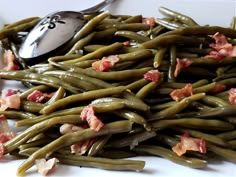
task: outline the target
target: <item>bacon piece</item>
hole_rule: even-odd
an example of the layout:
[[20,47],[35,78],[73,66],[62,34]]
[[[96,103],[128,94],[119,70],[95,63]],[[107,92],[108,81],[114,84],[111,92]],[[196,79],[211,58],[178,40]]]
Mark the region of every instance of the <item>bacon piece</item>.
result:
[[[71,153],[75,153],[79,155],[82,155],[86,153],[89,148],[90,148],[94,141],[92,140],[94,139],[86,139],[88,140],[79,141],[81,142],[71,145]],[[60,132],[61,134],[65,134],[69,133],[83,130],[85,128],[71,124],[63,124],[60,128]]]
[[82,155],[86,153],[93,143],[95,141],[92,139],[87,139],[89,140],[85,140],[75,144],[71,145],[71,153],[76,153],[74,154]]
[[217,84],[214,88],[215,89],[211,90],[211,93],[215,93],[213,94],[218,93],[225,90],[226,89],[226,85],[221,84]]
[[6,115],[0,115],[0,160],[2,156],[3,156],[5,148],[3,143],[4,143],[13,138],[14,136],[14,134],[10,129],[9,125],[5,116]]
[[85,120],[88,122],[89,126],[92,130],[96,131],[96,132],[100,130],[104,125],[99,118],[95,116],[95,112],[93,106],[91,105],[89,105],[85,107],[82,111],[80,116],[82,121],[86,121]]
[[170,94],[171,98],[176,101],[180,101],[185,98],[190,96],[194,94],[193,93],[192,84],[186,84],[186,86],[184,88],[178,89],[173,90]]
[[57,165],[57,163],[60,161],[56,158],[52,158],[48,160],[42,159],[35,160],[35,163],[39,173],[42,175],[46,176],[47,175],[50,173],[52,173],[55,169]]
[[19,66],[14,63],[15,57],[11,50],[8,50],[4,52],[3,57],[3,62],[5,66],[4,66],[3,70],[6,71],[12,71],[21,69],[19,67]]
[[228,43],[227,39],[225,35],[218,32],[211,37],[215,40],[215,43],[210,44],[210,48],[211,46],[214,50],[215,51],[211,51],[210,54],[205,56],[205,58],[209,58],[216,59],[220,62],[222,62],[223,58],[228,56],[231,57],[236,57],[236,47],[229,43]]
[[186,153],[188,150],[193,151],[197,151],[201,153],[206,153],[206,142],[202,139],[195,138],[189,137],[189,136],[186,132],[185,134],[181,136],[181,142],[176,144],[172,149],[178,156],[180,156]]
[[147,24],[151,26],[154,26],[156,24],[155,19],[154,17],[151,17],[147,18],[143,18],[142,21],[143,24]]
[[9,89],[7,90],[3,90],[0,100],[1,108],[0,106],[0,111],[4,111],[8,108],[19,109],[20,107],[20,97],[17,93],[16,91]]
[[27,97],[27,100],[30,101],[38,103],[41,103],[45,101],[45,100],[54,96],[55,92],[49,93],[51,94],[44,93],[38,90],[33,91],[31,94],[30,93]]
[[187,58],[181,59],[177,58],[176,60],[177,62],[174,74],[174,77],[177,78],[181,71],[185,70],[184,69],[189,67],[192,63],[192,61]]
[[115,64],[116,63],[120,61],[120,59],[118,55],[111,55],[107,57],[104,57],[100,60],[96,61],[92,63],[92,68],[98,71],[102,71],[100,72],[106,71],[111,69]]
[[158,82],[161,77],[161,73],[157,70],[151,70],[147,72],[144,74],[144,79],[147,80],[155,82]]
[[232,88],[228,91],[229,97],[228,97],[230,104],[235,105],[236,105],[236,88]]

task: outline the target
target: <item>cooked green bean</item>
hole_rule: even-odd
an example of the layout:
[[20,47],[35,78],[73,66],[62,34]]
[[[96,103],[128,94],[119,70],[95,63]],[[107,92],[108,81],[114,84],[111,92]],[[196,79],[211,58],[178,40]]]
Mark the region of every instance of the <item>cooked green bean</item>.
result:
[[154,68],[158,68],[161,64],[167,50],[167,48],[159,48],[157,51],[157,53],[155,55],[153,64]]
[[207,161],[198,159],[196,158],[192,158],[183,156],[179,156],[172,151],[166,148],[160,146],[144,145],[139,145],[139,146],[134,148],[134,151],[138,152],[142,152],[154,155],[163,157],[175,163],[179,164],[193,168],[202,168],[206,167],[207,163]]
[[107,136],[103,136],[96,139],[96,140],[90,148],[88,152],[88,156],[94,156],[101,151],[102,151],[103,148],[107,142],[111,137],[111,135],[105,135]]
[[176,59],[177,58],[176,53],[176,46],[173,46],[173,44],[170,48],[170,64],[168,74],[168,81],[171,82],[175,81],[175,77],[177,76],[174,75],[176,67],[177,62]]
[[147,41],[150,40],[149,38],[141,35],[135,32],[131,31],[119,31],[115,32],[116,37],[117,36],[120,36],[128,38],[129,40],[133,40],[139,42],[137,43],[142,43]]
[[52,153],[59,149],[63,147],[68,146],[83,140],[90,138],[92,138],[109,134],[113,134],[118,133],[130,131],[132,127],[132,123],[129,122],[131,121],[118,121],[116,122],[110,123],[105,125],[100,131],[96,132],[90,129],[86,129],[84,130],[66,134],[53,141],[35,152],[18,168],[17,173],[18,176],[22,176],[25,172],[27,170],[33,165],[35,160],[37,159],[46,157],[47,154]]

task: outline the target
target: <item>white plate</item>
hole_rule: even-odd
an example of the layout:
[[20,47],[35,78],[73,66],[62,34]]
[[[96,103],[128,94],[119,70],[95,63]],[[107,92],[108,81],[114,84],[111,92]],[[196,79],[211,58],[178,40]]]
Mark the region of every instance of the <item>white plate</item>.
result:
[[[236,6],[235,0],[156,0],[116,0],[118,1],[108,8],[112,13],[119,14],[128,14],[135,15],[142,14],[148,17],[153,16],[160,17],[157,7],[164,6],[191,16],[199,23],[202,25],[210,24],[211,25],[229,26],[230,21],[235,14]],[[83,168],[60,165],[56,172],[49,176],[92,177],[90,176],[117,177],[123,176],[128,177],[151,177],[155,176],[166,177],[170,177],[174,176],[179,177],[187,176],[196,177],[230,177],[234,176],[235,170],[235,165],[231,163],[220,161],[210,163],[206,169],[202,170],[195,170],[175,164],[162,158],[154,157],[139,157],[135,159],[141,159],[146,161],[145,171],[139,172],[123,172],[111,171],[89,168]],[[0,24],[12,22],[30,16],[44,16],[51,12],[59,10],[80,10],[100,2],[101,0],[86,1],[86,0],[40,0],[36,1],[30,0],[2,0],[0,7]],[[11,157],[5,157],[0,160],[0,168],[1,176],[15,176],[17,167],[22,163],[22,160],[12,160]],[[26,174],[26,176],[42,176],[37,173],[35,168],[33,166]]]

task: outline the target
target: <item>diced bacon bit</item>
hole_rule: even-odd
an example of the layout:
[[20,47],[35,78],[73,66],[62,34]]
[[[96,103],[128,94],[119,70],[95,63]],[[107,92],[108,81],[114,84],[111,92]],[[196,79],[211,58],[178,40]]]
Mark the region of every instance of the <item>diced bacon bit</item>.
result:
[[54,96],[55,92],[49,94],[45,93],[40,92],[42,91],[36,90],[34,91],[30,94],[27,96],[27,100],[30,101],[38,103],[41,103],[45,101],[45,100]]
[[185,70],[184,69],[189,67],[192,63],[192,61],[187,58],[181,59],[177,58],[176,60],[177,62],[174,74],[174,77],[177,78],[181,71]]
[[11,50],[8,50],[4,52],[3,57],[3,62],[5,66],[4,66],[3,70],[6,71],[12,71],[21,69],[19,67],[19,66],[14,63],[15,57]]
[[106,71],[111,69],[115,64],[116,63],[120,61],[120,59],[118,55],[111,55],[107,57],[104,57],[100,60],[96,61],[92,63],[92,68],[98,71],[102,71],[100,72]]
[[78,155],[82,155],[86,153],[93,143],[95,141],[92,139],[89,139],[82,141],[78,143],[71,145],[71,153],[74,153]]
[[144,79],[147,80],[155,82],[158,82],[161,77],[161,73],[157,70],[151,70],[147,72],[144,74]]
[[5,115],[0,115],[0,160],[2,156],[3,156],[5,148],[3,143],[4,143],[13,138],[14,137],[14,133],[11,131],[6,118]]
[[60,161],[56,158],[52,158],[48,160],[42,159],[35,160],[35,164],[38,170],[38,171],[40,174],[45,176],[54,171],[55,171],[57,164]]
[[[88,140],[79,141],[81,142],[71,145],[71,153],[75,153],[79,155],[82,155],[86,153],[89,148],[90,148],[94,141],[93,139],[86,139]],[[85,128],[71,124],[63,124],[60,128],[60,132],[61,134],[65,134],[69,133],[83,130]]]
[[153,26],[156,24],[155,19],[154,17],[149,17],[151,18],[143,18],[142,21],[143,24],[147,24]]
[[197,151],[201,153],[206,153],[206,142],[202,139],[195,138],[189,137],[189,136],[186,132],[185,134],[181,136],[181,142],[176,144],[172,149],[178,156],[180,156],[184,154],[188,151]]
[[130,41],[126,41],[122,43],[124,44],[122,45],[126,46],[130,46]]
[[183,99],[192,95],[193,95],[193,93],[192,84],[186,84],[186,86],[184,88],[178,89],[173,90],[170,94],[171,98],[176,101],[177,101],[177,102],[182,100]]
[[211,51],[210,54],[205,56],[205,58],[210,58],[218,60],[220,62],[222,62],[224,57],[236,57],[236,46],[232,46],[232,44],[228,43],[227,39],[225,35],[218,32],[211,37],[215,40],[215,43],[210,44],[210,48],[211,46],[214,50],[215,51]]
[[0,111],[4,111],[8,108],[18,109],[20,108],[20,104],[21,102],[20,97],[16,91],[9,89],[7,90],[3,90],[0,100],[1,108],[0,106]]
[[235,105],[236,105],[236,88],[232,88],[228,91],[229,97],[228,97],[230,104]]
[[209,91],[212,93],[214,93],[212,94],[218,93],[225,90],[226,89],[226,85],[221,84],[217,84],[213,89],[214,90]]
[[82,121],[86,121],[85,120],[87,121],[90,128],[95,131],[98,132],[104,125],[101,120],[97,117],[95,116],[95,112],[93,106],[91,105],[89,105],[85,107],[82,111],[80,116]]

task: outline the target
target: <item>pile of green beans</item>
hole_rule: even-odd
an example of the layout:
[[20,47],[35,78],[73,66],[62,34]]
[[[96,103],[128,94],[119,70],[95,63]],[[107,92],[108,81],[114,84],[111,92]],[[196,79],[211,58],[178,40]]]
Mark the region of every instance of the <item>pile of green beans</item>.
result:
[[[114,15],[105,12],[86,16],[88,22],[74,37],[65,49],[64,54],[52,56],[42,63],[29,66],[18,57],[17,50],[20,44],[19,33],[29,31],[40,18],[34,17],[22,20],[13,24],[7,25],[0,31],[1,44],[4,49],[11,49],[16,56],[17,62],[22,68],[18,71],[0,71],[0,79],[21,81],[27,88],[20,91],[21,105],[20,110],[9,109],[0,112],[10,119],[14,119],[16,126],[26,126],[26,129],[4,144],[5,148],[4,154],[11,154],[27,158],[17,171],[17,175],[22,176],[29,168],[33,166],[36,159],[55,157],[62,163],[71,165],[101,168],[115,170],[143,170],[145,161],[124,160],[120,159],[142,155],[151,155],[166,158],[175,163],[194,168],[205,168],[213,155],[236,164],[236,105],[231,105],[228,100],[228,90],[236,86],[236,59],[232,57],[226,57],[220,62],[204,57],[212,50],[208,45],[214,41],[208,36],[219,32],[225,35],[229,41],[234,41],[236,37],[236,29],[213,26],[199,26],[194,20],[187,16],[163,7],[159,9],[167,18],[155,19],[155,24],[147,24],[143,23],[144,16]],[[86,124],[80,118],[81,111],[89,104],[93,105],[96,114],[105,125],[100,131],[96,132],[89,128],[79,131],[61,135],[59,130],[60,126],[66,123],[82,126]],[[207,153],[190,152],[180,157],[170,149],[179,142],[181,136],[187,132],[191,137],[204,139],[206,143]],[[103,72],[97,71],[92,68],[92,63],[108,55],[116,55],[121,59],[110,70]],[[193,85],[193,95],[189,96],[178,102],[173,101],[170,96],[171,91],[182,88],[189,83]],[[44,103],[36,103],[26,100],[27,96],[37,89],[45,93],[55,92],[54,96]],[[84,155],[71,154],[69,146],[88,139],[93,139],[93,143]],[[187,58],[192,61],[191,65],[177,76],[174,74],[177,63],[175,58]],[[156,69],[162,74],[158,82],[144,80],[144,73]],[[218,93],[212,92],[216,87],[222,84],[226,86],[225,90]]]

